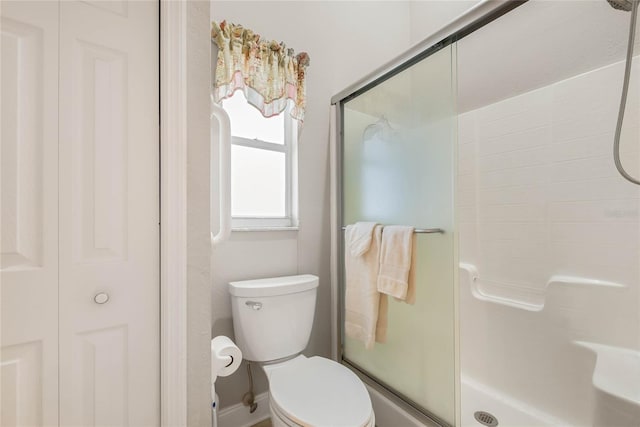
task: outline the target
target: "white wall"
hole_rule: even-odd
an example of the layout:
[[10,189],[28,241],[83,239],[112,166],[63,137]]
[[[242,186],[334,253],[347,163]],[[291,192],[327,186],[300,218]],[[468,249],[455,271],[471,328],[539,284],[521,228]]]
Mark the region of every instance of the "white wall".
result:
[[425,39],[461,14],[481,1],[479,0],[418,0],[410,2],[410,43],[415,44]]
[[[229,21],[243,25],[270,39],[281,40],[297,51],[307,51],[312,61],[308,70],[307,112],[299,147],[299,181],[300,231],[272,232],[234,232],[230,240],[215,250],[212,258],[213,280],[213,333],[233,336],[229,298],[226,288],[228,281],[312,272],[321,278],[313,334],[307,350],[308,354],[330,355],[330,307],[328,150],[329,108],[331,96],[404,50],[409,46],[409,4],[405,2],[250,2],[212,1],[211,19]],[[218,379],[216,385],[223,407],[239,402],[249,385],[243,369],[230,377]],[[266,383],[261,371],[254,369],[258,391],[266,391]]]

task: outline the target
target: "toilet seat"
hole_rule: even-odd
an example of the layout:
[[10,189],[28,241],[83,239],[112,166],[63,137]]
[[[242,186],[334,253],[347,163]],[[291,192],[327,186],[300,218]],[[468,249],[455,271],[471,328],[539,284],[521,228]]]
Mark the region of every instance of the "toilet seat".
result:
[[351,370],[340,364],[326,358],[301,356],[273,367],[264,366],[269,379],[270,404],[276,414],[286,425],[299,426],[328,427],[362,427],[374,425],[374,417],[369,395],[363,383]]

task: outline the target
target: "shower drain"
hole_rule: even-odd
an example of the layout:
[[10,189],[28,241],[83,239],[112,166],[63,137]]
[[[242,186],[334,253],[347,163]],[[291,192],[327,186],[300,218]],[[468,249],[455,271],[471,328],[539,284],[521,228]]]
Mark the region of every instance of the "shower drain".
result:
[[498,426],[498,421],[496,417],[495,417],[491,414],[487,412],[482,411],[478,411],[474,413],[474,418],[480,423],[484,425],[489,427],[493,427]]

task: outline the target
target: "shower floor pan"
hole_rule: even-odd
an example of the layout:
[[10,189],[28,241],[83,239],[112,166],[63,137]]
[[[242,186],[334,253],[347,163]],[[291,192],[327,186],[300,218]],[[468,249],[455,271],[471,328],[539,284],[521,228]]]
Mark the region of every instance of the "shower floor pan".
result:
[[463,375],[461,379],[461,389],[462,407],[461,426],[466,427],[474,427],[486,425],[475,419],[474,414],[479,411],[491,414],[498,421],[498,427],[533,426],[547,427],[556,426],[568,426],[568,423],[541,412],[523,402],[513,399],[474,380]]

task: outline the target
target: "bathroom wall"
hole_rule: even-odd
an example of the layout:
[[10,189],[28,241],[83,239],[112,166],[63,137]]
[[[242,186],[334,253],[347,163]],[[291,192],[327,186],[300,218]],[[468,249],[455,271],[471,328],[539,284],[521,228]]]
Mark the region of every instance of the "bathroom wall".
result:
[[[611,152],[624,64],[618,62],[464,113],[459,118],[459,169],[458,206],[461,262],[475,266],[477,271],[460,270],[462,377],[528,406],[551,424],[594,425],[595,390],[592,382],[596,354],[577,341],[640,350],[639,294],[640,290],[640,189],[623,180],[616,172]],[[640,69],[635,65],[622,142],[624,164],[637,176],[640,166],[638,145]],[[462,393],[463,409],[470,404]]]
[[[229,281],[283,275],[310,273],[320,276],[320,283],[314,328],[307,353],[330,356],[330,314],[328,133],[329,129],[329,106],[331,96],[409,47],[409,2],[281,2],[213,1],[211,7],[212,19],[229,21],[247,26],[267,38],[282,40],[297,51],[308,51],[312,60],[308,72],[308,109],[299,146],[299,185],[300,225],[298,231],[260,232],[233,232],[229,241],[215,249],[212,258],[213,285],[212,289],[213,335],[223,334],[233,336],[230,303],[226,285]],[[216,386],[223,407],[239,402],[249,386],[244,367],[240,371],[229,377],[217,379]],[[260,369],[253,369],[257,392],[266,391],[266,381]],[[214,190],[213,201],[218,199]]]
[[187,426],[207,426],[211,424],[210,395],[210,342],[211,308],[209,303],[211,267],[209,260],[210,248],[210,240],[208,229],[210,218],[210,184],[207,178],[209,167],[208,157],[209,149],[209,100],[210,74],[207,69],[210,58],[208,35],[210,30],[208,17],[210,4],[208,1],[188,1],[186,6],[188,31],[187,46],[187,67],[186,71],[187,89],[186,110],[187,124],[187,159],[188,165],[187,188],[187,309]]
[[410,20],[409,24],[410,30],[410,43],[415,44],[425,39],[455,18],[480,2],[480,0],[437,0],[433,1],[427,0],[410,1]]

